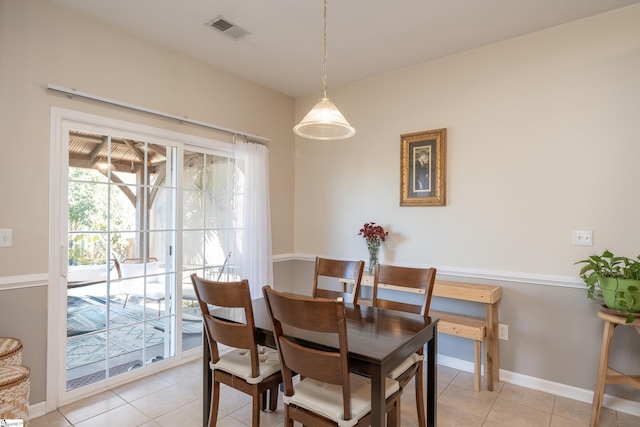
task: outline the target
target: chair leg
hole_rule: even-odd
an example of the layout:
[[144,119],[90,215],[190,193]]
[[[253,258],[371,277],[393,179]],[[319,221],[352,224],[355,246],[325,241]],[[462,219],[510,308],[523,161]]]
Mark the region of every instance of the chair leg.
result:
[[277,404],[279,391],[278,390],[278,386],[274,386],[276,387],[271,388],[269,392],[270,396],[270,402],[269,409],[274,412],[277,408]]
[[285,405],[285,427],[294,427],[294,421],[290,414],[291,409],[289,405]]
[[418,420],[418,427],[426,427],[426,414],[424,394],[423,379],[423,364],[420,364],[416,372],[414,380],[415,384],[415,390],[416,404]]
[[252,427],[259,427],[260,423],[260,419],[261,405],[263,402],[266,403],[266,392],[261,394],[262,398],[259,398],[259,396],[254,396],[252,406]]
[[401,427],[401,413],[400,409],[401,399],[401,392],[396,397],[391,403],[391,407],[387,406],[386,419],[386,425],[389,427]]
[[213,387],[212,385],[213,390],[211,398],[209,418],[208,427],[215,427],[217,423],[217,418],[219,406],[220,394],[220,383],[214,379],[213,380]]

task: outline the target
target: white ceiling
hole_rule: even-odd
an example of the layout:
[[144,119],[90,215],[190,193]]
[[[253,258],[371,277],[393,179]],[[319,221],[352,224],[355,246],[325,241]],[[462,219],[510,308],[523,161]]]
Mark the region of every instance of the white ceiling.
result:
[[[228,72],[294,97],[322,92],[322,64],[323,0],[51,0],[81,13],[85,13],[135,35],[200,59]],[[329,95],[332,87],[382,74],[434,59],[634,4],[640,0],[395,0],[328,0],[327,68]],[[252,33],[237,42],[204,25],[220,15]]]

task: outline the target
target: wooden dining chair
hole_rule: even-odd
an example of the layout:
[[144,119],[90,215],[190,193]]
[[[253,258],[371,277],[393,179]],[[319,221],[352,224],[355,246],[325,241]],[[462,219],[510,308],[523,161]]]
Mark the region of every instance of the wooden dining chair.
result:
[[[285,427],[293,427],[294,420],[304,425],[349,427],[370,425],[371,417],[371,388],[370,379],[353,373],[349,373],[348,346],[345,308],[343,299],[312,298],[280,293],[265,285],[263,291],[267,307],[272,320],[276,342],[282,365],[284,392],[283,400],[285,404]],[[400,400],[401,390],[397,381],[387,378],[385,387],[387,426],[400,426]],[[323,341],[331,337],[330,345],[337,349],[313,347],[307,342],[297,341],[284,334],[291,328],[319,333]],[[295,373],[300,374],[300,380],[294,384],[293,377]]]
[[[436,275],[436,268],[412,268],[377,264],[375,268],[373,298],[372,306],[376,307],[419,314],[427,319]],[[418,417],[419,427],[425,427],[426,419],[423,385],[423,371],[424,351],[423,348],[408,358],[390,373],[389,377],[398,381],[403,390],[413,377],[415,381],[416,406]]]
[[[364,268],[364,261],[360,261],[338,260],[316,257],[312,297],[331,298],[343,297],[345,301],[357,304],[360,292],[360,286]],[[345,278],[349,283],[345,284]],[[352,286],[350,282],[354,282]]]
[[[281,367],[276,350],[259,348],[255,341],[256,333],[251,299],[248,281],[244,280],[237,282],[216,282],[203,279],[193,273],[191,278],[198,302],[202,313],[207,340],[210,347],[213,390],[208,423],[210,427],[216,426],[220,395],[220,382],[252,396],[253,401],[252,426],[259,427],[261,404],[264,411],[267,406],[267,390],[270,394],[269,409],[274,411],[277,405],[278,387],[282,382]],[[220,307],[235,308],[243,311],[245,323],[238,323],[213,317],[209,310],[209,305]],[[217,344],[233,347],[231,351],[221,355]]]

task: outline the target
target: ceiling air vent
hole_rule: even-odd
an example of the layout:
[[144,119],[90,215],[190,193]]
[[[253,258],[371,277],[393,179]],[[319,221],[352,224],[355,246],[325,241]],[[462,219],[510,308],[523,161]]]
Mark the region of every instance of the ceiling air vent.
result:
[[247,30],[231,22],[227,19],[221,16],[219,16],[214,19],[206,23],[207,26],[212,28],[235,40],[239,40],[250,34]]

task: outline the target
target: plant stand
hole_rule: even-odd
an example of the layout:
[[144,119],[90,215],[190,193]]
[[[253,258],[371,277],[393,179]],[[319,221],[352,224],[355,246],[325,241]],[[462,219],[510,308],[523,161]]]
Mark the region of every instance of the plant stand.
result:
[[627,384],[640,390],[640,375],[627,375],[619,372],[609,367],[608,365],[611,341],[614,329],[617,325],[630,326],[634,326],[640,334],[640,316],[637,315],[633,323],[625,323],[626,319],[626,314],[621,314],[603,306],[598,310],[597,316],[604,320],[604,331],[602,343],[597,377],[592,406],[592,410],[590,424],[591,427],[597,427],[599,422],[604,391],[606,384]]

